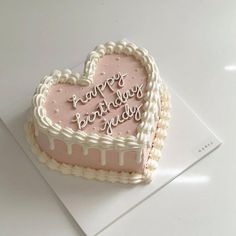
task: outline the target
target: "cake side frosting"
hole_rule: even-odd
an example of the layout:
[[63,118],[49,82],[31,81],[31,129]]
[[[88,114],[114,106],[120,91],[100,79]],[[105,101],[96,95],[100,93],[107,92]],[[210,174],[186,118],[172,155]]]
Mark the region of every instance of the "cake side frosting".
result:
[[166,110],[164,116],[169,117],[166,107],[161,105],[161,90],[163,86],[154,60],[145,49],[138,48],[135,44],[122,41],[117,43],[109,42],[103,45],[99,45],[87,58],[83,75],[75,74],[68,70],[62,71],[56,71],[51,75],[45,77],[36,90],[33,100],[33,128],[34,136],[39,148],[48,156],[58,163],[97,170],[111,171],[144,174],[147,169],[151,153],[154,157],[154,146],[155,135],[158,130],[165,128],[160,126],[167,126],[167,122],[162,121],[161,117],[163,106]]

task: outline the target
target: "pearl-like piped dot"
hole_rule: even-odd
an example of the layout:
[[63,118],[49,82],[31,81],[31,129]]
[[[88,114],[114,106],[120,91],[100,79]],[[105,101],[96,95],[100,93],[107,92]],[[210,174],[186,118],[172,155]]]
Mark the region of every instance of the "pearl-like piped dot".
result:
[[96,127],[93,127],[93,130],[96,130]]
[[54,113],[59,113],[59,109],[58,108],[54,110]]
[[55,104],[57,102],[54,100],[52,100],[52,103]]
[[138,68],[135,68],[135,72],[138,72]]
[[100,75],[105,75],[105,72],[101,72]]
[[118,132],[118,135],[121,135],[121,132]]
[[61,124],[63,122],[60,120],[56,123]]
[[62,88],[59,88],[58,90],[57,88],[57,92],[61,92],[62,90]]
[[126,133],[129,134],[130,134],[130,130],[127,130]]
[[116,57],[115,60],[118,61],[120,60],[120,57]]

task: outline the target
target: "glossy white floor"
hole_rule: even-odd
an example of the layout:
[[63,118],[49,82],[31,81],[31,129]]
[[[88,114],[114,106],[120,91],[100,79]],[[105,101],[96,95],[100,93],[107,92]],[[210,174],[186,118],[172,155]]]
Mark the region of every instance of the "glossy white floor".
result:
[[[236,79],[236,46],[235,42],[236,34],[236,2],[232,0],[223,1],[203,1],[175,0],[171,1],[146,1],[141,4],[136,1],[73,1],[39,1],[35,3],[28,1],[2,1],[0,9],[0,26],[1,30],[0,45],[0,112],[15,102],[19,102],[22,95],[30,98],[32,94],[25,94],[23,87],[24,83],[31,83],[34,89],[37,80],[29,80],[33,77],[39,79],[54,68],[63,68],[78,64],[94,46],[101,42],[126,38],[146,47],[150,50],[157,60],[162,76],[193,108],[219,136],[224,141],[224,145],[212,155],[197,164],[174,181],[106,230],[102,235],[225,235],[236,235],[236,228],[234,221],[236,214],[236,188],[234,182],[236,175],[236,154],[234,133],[236,129],[236,97],[235,93]],[[77,228],[68,215],[63,211],[59,204],[54,204],[50,212],[56,212],[53,220],[51,214],[38,214],[38,208],[31,204],[30,216],[19,217],[22,212],[11,209],[10,211],[12,221],[0,221],[0,228],[8,229],[8,235],[33,235],[39,235],[43,232],[49,235],[78,235]],[[45,188],[43,180],[37,179],[42,182],[38,186],[45,194],[44,204],[52,205],[50,201],[58,201]],[[37,219],[37,228],[50,228],[47,222],[52,222],[53,231],[35,231],[33,227],[28,226],[29,219]],[[15,230],[11,223],[15,221],[25,226]],[[5,181],[0,189],[6,198],[6,184]],[[18,94],[11,94],[11,87],[18,87]],[[4,202],[0,200],[0,208],[7,207]]]

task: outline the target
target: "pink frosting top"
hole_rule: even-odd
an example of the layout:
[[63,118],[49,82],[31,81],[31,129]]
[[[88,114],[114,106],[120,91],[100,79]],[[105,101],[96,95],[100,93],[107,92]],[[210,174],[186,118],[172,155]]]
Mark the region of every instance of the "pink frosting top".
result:
[[[80,113],[80,120],[82,120],[86,117],[86,113],[90,114],[95,111],[98,104],[104,100],[109,103],[113,101],[117,98],[116,91],[119,89],[121,93],[131,89],[135,86],[141,86],[143,83],[142,90],[144,96],[145,94],[147,76],[147,72],[140,62],[132,56],[114,54],[110,55],[106,55],[99,60],[93,80],[93,82],[90,86],[84,87],[78,85],[60,84],[53,85],[49,90],[45,106],[47,112],[47,116],[55,123],[59,123],[63,127],[69,127],[74,130],[78,130],[77,122],[72,122],[76,113]],[[73,107],[73,103],[68,101],[75,94],[77,99],[84,98],[85,94],[94,89],[94,87],[104,82],[113,76],[119,73],[124,76],[124,84],[120,88],[116,80],[112,85],[112,90],[107,85],[102,92],[103,96],[99,93],[93,98],[85,104],[78,102],[75,109]],[[119,115],[121,116],[124,111],[124,103],[117,108],[111,107],[110,111],[104,114],[102,118],[98,117],[95,119],[93,123],[88,123],[82,130],[89,132],[106,134],[106,130],[102,131],[101,129],[104,123],[103,117],[108,120]],[[130,119],[126,120],[122,123],[119,123],[116,127],[112,127],[112,135],[115,136],[120,135],[124,136],[129,135],[136,135],[138,122],[132,116]],[[143,104],[143,98],[138,100],[135,96],[128,99],[127,103],[130,108]],[[142,111],[142,106],[140,110]]]

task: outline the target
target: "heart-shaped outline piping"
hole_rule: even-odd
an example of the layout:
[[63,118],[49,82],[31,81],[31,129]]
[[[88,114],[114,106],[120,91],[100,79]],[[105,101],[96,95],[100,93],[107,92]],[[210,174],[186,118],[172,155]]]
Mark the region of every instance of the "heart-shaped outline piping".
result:
[[[63,139],[68,144],[79,143],[90,146],[108,148],[113,147],[119,149],[136,149],[146,147],[150,147],[150,136],[156,128],[154,125],[159,118],[159,108],[160,104],[156,101],[159,101],[159,89],[162,82],[159,75],[158,69],[152,56],[150,56],[147,50],[142,48],[138,48],[134,43],[123,41],[115,43],[111,42],[97,46],[88,56],[86,60],[83,75],[79,75],[78,73],[73,74],[69,69],[62,72],[56,70],[50,76],[45,76],[37,88],[33,97],[34,119],[37,121],[38,127],[41,131],[59,139]],[[94,74],[96,70],[96,66],[100,58],[107,54],[113,54],[113,53],[133,56],[140,61],[147,71],[148,77],[146,87],[146,92],[144,98],[144,110],[142,116],[141,122],[138,124],[136,136],[131,135],[123,137],[122,136],[116,137],[104,134],[88,133],[79,130],[75,131],[68,127],[62,128],[59,124],[53,123],[49,117],[47,117],[44,105],[49,88],[54,84],[63,83],[77,84],[83,86],[87,86],[92,83]],[[155,115],[153,117],[153,111]]]

